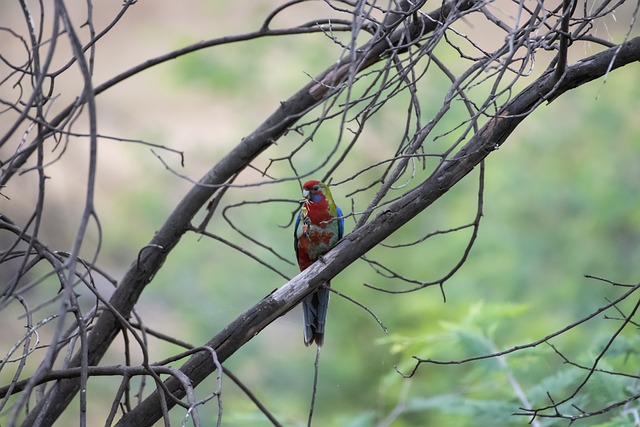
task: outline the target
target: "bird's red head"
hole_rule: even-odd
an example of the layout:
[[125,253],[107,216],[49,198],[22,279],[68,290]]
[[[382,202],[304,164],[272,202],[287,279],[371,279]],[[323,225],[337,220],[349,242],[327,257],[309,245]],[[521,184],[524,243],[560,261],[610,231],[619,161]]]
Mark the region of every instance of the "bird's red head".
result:
[[306,182],[302,185],[303,190],[312,191],[316,186],[316,190],[320,187],[321,183],[319,181],[315,180],[311,180]]
[[304,183],[302,187],[304,200],[302,201],[314,202],[314,203],[324,199],[326,194],[330,194],[328,189],[326,185],[319,181],[315,180],[311,180]]

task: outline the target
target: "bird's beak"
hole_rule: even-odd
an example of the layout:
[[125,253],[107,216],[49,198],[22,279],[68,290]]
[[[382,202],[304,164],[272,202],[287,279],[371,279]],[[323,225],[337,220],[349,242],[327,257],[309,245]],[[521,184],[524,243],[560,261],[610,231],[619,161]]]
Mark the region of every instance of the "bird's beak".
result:
[[308,190],[304,188],[302,192],[303,198],[298,202],[302,204],[308,202],[310,197],[310,194]]

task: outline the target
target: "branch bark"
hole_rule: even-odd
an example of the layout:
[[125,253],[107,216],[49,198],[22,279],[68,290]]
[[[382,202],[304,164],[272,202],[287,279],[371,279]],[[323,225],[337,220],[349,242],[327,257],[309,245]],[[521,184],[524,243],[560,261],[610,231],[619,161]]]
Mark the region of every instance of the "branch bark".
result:
[[[502,109],[498,115],[487,122],[474,137],[449,160],[445,161],[428,179],[377,215],[375,219],[347,236],[323,258],[324,263],[316,263],[241,315],[204,345],[215,349],[219,361],[223,362],[245,343],[276,319],[298,304],[301,299],[337,274],[429,206],[475,168],[484,159],[503,144],[520,123],[539,106],[546,101],[551,101],[566,92],[588,82],[606,75],[609,71],[640,60],[640,36],[629,41],[587,58],[567,68],[563,78],[558,82],[552,69],[527,87]],[[162,416],[161,401],[158,392],[154,392],[133,410],[122,417],[116,426],[152,426]],[[180,369],[191,381],[194,387],[200,383],[216,369],[209,353],[203,352],[191,357]],[[180,399],[186,393],[180,382],[171,377],[165,383],[167,389]],[[167,404],[172,405],[170,399]]]

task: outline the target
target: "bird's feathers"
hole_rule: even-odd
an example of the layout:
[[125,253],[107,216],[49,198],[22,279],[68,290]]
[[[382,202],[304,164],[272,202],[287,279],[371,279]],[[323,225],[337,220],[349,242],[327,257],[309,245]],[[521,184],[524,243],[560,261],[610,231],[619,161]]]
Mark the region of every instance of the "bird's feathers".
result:
[[[302,205],[294,226],[294,247],[298,263],[301,271],[305,270],[320,257],[327,252],[344,236],[344,220],[342,212],[336,205],[328,186],[320,181],[307,181],[303,186],[303,196]],[[322,346],[329,298],[328,283],[303,300],[303,312],[305,325],[304,334],[305,345],[309,345],[315,341],[317,345]]]

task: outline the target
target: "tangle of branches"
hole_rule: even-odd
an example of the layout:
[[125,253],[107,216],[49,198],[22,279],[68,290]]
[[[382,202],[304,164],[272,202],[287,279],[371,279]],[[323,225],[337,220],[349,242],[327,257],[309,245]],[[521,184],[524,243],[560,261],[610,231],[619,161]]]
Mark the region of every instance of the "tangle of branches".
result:
[[[478,236],[484,211],[484,162],[534,110],[573,89],[640,61],[640,37],[632,37],[639,7],[621,0],[543,2],[454,0],[438,3],[411,1],[292,0],[273,7],[251,31],[217,37],[201,33],[202,40],[153,57],[140,57],[137,65],[99,80],[100,52],[136,9],[156,7],[136,0],[125,0],[108,19],[98,19],[91,0],[79,7],[67,1],[19,2],[4,6],[16,20],[0,20],[0,244],[0,309],[12,343],[3,340],[0,368],[0,417],[3,426],[51,426],[77,398],[79,425],[94,423],[87,398],[94,377],[117,377],[104,425],[149,426],[161,419],[168,425],[171,408],[180,408],[184,424],[211,425],[200,418],[199,410],[204,403],[217,401],[217,426],[223,422],[222,377],[232,378],[274,426],[277,419],[224,364],[243,345],[315,289],[360,259],[393,286],[365,284],[382,295],[416,292],[436,285],[445,297],[448,282],[468,260]],[[99,98],[171,61],[181,61],[197,53],[215,56],[218,49],[231,46],[238,50],[257,39],[272,43],[311,36],[327,46],[326,68],[293,93],[283,93],[281,103],[226,153],[211,161],[201,178],[176,168],[185,164],[184,152],[167,144],[105,133]],[[138,302],[186,235],[215,241],[230,252],[238,252],[280,281],[275,290],[197,346],[147,326]],[[138,247],[126,267],[115,268],[103,265],[104,217],[96,202],[103,177],[99,172],[102,146],[112,142],[148,147],[162,165],[190,187],[146,243]],[[352,231],[320,262],[291,279],[286,271],[292,256],[243,223],[241,211],[282,205],[293,216],[297,206],[294,195],[248,199],[243,196],[256,189],[266,192],[312,177],[321,178],[344,193],[352,206],[344,210]],[[637,299],[637,286],[598,280],[626,291],[593,313],[538,340],[474,358],[443,361],[417,357],[412,375],[425,365],[463,364],[546,345],[567,363],[585,372],[583,379],[567,397],[551,397],[545,407],[522,407],[521,414],[534,421],[546,418],[580,419],[612,411],[638,399],[639,393],[605,407],[566,413],[563,408],[601,368],[599,362],[623,329],[637,327],[637,302],[628,313],[619,304]],[[468,176],[476,182],[470,217],[462,224],[424,234],[402,243],[381,243]],[[379,245],[390,251],[419,247],[435,237],[467,235],[465,244],[450,267],[438,277],[425,280],[366,253]],[[53,192],[51,171],[79,144],[84,148],[80,209],[72,236],[56,239],[50,224],[65,222]],[[617,311],[618,328],[590,365],[578,363],[553,344],[554,338],[605,312]],[[171,357],[156,361],[149,342],[158,340],[179,349]],[[599,37],[616,13],[624,32],[621,39]],[[375,133],[382,117],[389,128],[382,141]],[[112,364],[103,362],[108,351],[116,351],[121,359]],[[196,392],[195,387],[213,375],[213,379]]]

